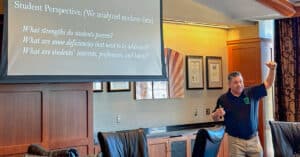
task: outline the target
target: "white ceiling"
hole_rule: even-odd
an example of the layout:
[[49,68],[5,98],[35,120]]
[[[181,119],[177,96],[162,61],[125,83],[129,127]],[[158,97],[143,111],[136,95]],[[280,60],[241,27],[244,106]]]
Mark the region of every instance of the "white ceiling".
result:
[[278,18],[284,18],[279,13],[263,5],[255,0],[163,0],[163,18],[166,20],[184,21],[185,22],[202,23],[220,25],[236,26],[241,25],[246,25],[253,24],[253,21]]

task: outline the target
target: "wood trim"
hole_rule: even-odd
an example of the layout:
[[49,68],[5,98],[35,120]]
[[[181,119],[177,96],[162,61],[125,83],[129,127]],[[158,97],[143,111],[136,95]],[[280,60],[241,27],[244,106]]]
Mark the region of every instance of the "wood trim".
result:
[[156,138],[148,138],[147,140],[148,146],[150,144],[165,143],[166,141],[167,139],[168,141],[168,137],[160,137]]
[[266,130],[264,126],[265,126],[265,122],[264,118],[265,120],[264,109],[264,105],[268,105],[267,104],[263,104],[263,102],[261,99],[259,102],[259,110],[258,115],[259,113],[258,122],[258,131],[259,137],[261,144],[261,145],[263,149],[264,154],[266,153],[265,144],[265,130]]
[[249,38],[251,39],[247,39],[235,40],[227,41],[227,45],[241,44],[255,42],[259,42],[262,40],[259,38]]
[[45,147],[45,148],[49,149],[49,112],[48,114],[49,108],[49,100],[50,102],[49,95],[49,91],[48,89],[44,89],[42,96],[42,123],[43,121],[42,126],[42,142]]
[[58,149],[68,147],[81,146],[88,145],[89,143],[88,139],[73,139],[75,140],[61,141],[56,141],[49,144],[51,150],[52,149]]
[[228,45],[241,44],[249,43],[258,42],[265,41],[269,42],[273,40],[272,39],[264,38],[251,38],[247,39],[233,40],[227,41],[227,47]]
[[25,145],[11,146],[4,146],[2,147],[1,145],[0,150],[0,156],[4,155],[8,155],[17,154],[23,153],[27,151],[29,144],[23,144]]
[[196,139],[196,135],[192,135],[194,134],[190,135],[187,135],[188,140],[187,141],[187,157],[191,157],[192,155],[193,150],[192,149],[191,141]]
[[285,0],[256,0],[260,3],[274,10],[275,10],[284,16],[291,17],[295,15],[296,13],[296,11],[293,5],[287,1]]
[[93,122],[94,124],[93,119],[93,95],[92,82],[90,85],[91,88],[86,88],[88,89],[87,92],[88,92],[87,95],[88,96],[87,99],[88,103],[87,101],[88,107],[87,112],[88,112],[87,116],[88,121],[87,123],[88,133],[87,137],[89,142],[88,145],[88,154],[93,154],[94,150],[94,139],[93,135],[94,137],[93,131],[94,133],[93,127],[94,129]]
[[186,155],[187,157],[191,154],[190,151],[189,147],[188,146],[189,141],[188,138],[189,140],[188,136],[180,136],[182,137],[177,137],[169,138],[167,147],[167,151],[168,157],[172,157],[172,143],[174,142],[178,142],[180,141],[185,142],[186,146]]
[[95,144],[94,146],[94,150],[93,154],[95,154],[95,155],[100,153],[101,151],[100,144]]
[[15,85],[11,84],[1,84],[0,92],[20,92],[31,91],[29,92],[36,91],[42,91],[43,87],[40,85],[35,84],[31,84],[30,86],[23,84],[17,84],[19,85],[13,84]]

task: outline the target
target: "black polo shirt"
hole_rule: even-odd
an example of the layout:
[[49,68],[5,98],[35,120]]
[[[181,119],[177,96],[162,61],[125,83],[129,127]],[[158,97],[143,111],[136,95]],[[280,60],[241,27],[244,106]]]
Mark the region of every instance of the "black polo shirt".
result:
[[242,93],[239,97],[232,95],[229,88],[228,92],[220,96],[217,103],[215,110],[220,107],[223,107],[226,113],[224,117],[224,122],[226,127],[226,131],[229,135],[240,138],[244,139],[248,139],[252,137],[257,131],[258,127],[258,113],[259,99],[267,95],[267,91],[263,83],[259,85],[245,88]]

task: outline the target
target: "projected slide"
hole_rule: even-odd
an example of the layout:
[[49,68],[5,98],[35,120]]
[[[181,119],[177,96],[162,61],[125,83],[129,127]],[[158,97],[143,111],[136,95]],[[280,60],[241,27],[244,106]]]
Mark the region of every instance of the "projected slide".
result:
[[64,75],[90,75],[153,76],[162,75],[163,64],[162,61],[162,50],[160,6],[160,0],[57,0],[8,0],[8,19],[7,76]]

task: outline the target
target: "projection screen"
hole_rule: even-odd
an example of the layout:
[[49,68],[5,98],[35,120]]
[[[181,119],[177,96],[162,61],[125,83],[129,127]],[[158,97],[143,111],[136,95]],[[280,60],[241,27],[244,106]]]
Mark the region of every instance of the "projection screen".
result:
[[55,81],[73,81],[108,80],[125,80],[164,79],[166,76],[164,58],[163,53],[161,0],[111,0],[107,1],[89,0],[8,0],[6,5],[5,24],[3,43],[3,47],[1,55],[1,80],[5,82],[11,80],[18,82],[35,81],[40,82]]

